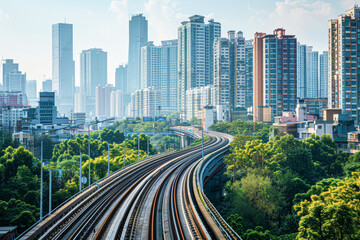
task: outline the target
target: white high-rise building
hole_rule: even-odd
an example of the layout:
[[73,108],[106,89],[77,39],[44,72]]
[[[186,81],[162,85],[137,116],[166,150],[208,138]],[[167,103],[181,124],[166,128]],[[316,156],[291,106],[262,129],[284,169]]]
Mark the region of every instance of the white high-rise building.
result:
[[220,23],[210,20],[206,25],[204,22],[204,16],[195,15],[190,17],[190,21],[184,21],[178,29],[178,108],[181,112],[181,116],[186,118],[186,90],[197,87],[202,87],[213,83],[213,64],[214,59],[213,54],[213,44],[215,39],[221,37],[221,27]]
[[19,64],[13,62],[13,59],[5,59],[2,66],[3,68],[3,90],[6,91],[15,92],[19,91],[25,94],[26,94],[26,73],[22,73],[19,69]]
[[110,95],[112,90],[114,89],[112,85],[107,84],[104,86],[100,86],[100,85],[96,87],[96,115],[97,117],[102,116],[110,116]]
[[131,116],[135,118],[137,117],[141,118],[146,117],[153,117],[158,116],[163,114],[159,113],[159,108],[157,107],[161,106],[161,91],[152,87],[148,87],[150,88],[145,88],[140,90],[134,91],[136,92],[131,95],[131,101],[130,106]]
[[37,81],[35,80],[30,80],[26,81],[26,92],[28,99],[36,99],[37,97]]
[[328,79],[329,74],[328,69],[328,51],[324,51],[321,55],[320,53],[319,62],[320,70],[319,77],[319,93],[321,98],[328,98]]
[[123,103],[124,105],[123,98],[123,94],[121,90],[113,90],[115,91],[111,91],[110,98],[110,116],[115,117],[119,119],[122,119],[124,116],[123,108],[124,109]]
[[298,43],[297,46],[297,93],[298,98],[302,99],[307,98],[319,98],[319,83],[318,79],[319,55],[317,51],[313,51],[313,47]]
[[229,105],[230,109],[237,107],[246,107],[246,93],[245,50],[245,39],[241,30],[235,37],[235,31],[228,31],[228,38],[219,38],[215,40],[214,47],[214,76],[215,98],[215,105]]
[[215,89],[213,86],[209,85],[208,86],[196,88],[193,88],[186,91],[186,110],[187,114],[186,116],[186,120],[191,120],[192,117],[199,117],[197,114],[200,110],[207,106],[214,106],[215,104]]
[[141,76],[142,88],[153,87],[161,91],[161,112],[167,114],[177,110],[177,44],[177,40],[171,40],[167,41],[162,41],[162,46],[155,46],[151,41],[146,46],[142,47],[141,52]]

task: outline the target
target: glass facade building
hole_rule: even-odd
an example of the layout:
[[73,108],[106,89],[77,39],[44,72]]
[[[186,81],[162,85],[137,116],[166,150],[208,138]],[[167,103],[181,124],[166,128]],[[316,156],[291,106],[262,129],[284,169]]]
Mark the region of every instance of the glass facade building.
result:
[[59,105],[59,111],[62,113],[66,113],[74,108],[75,79],[74,73],[75,71],[73,56],[73,25],[65,23],[59,23],[52,25],[52,89],[55,93],[56,98]]

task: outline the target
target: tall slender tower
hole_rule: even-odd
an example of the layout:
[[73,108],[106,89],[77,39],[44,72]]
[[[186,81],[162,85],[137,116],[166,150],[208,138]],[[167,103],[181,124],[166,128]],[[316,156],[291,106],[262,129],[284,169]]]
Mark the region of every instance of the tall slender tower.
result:
[[129,94],[133,93],[136,90],[141,88],[141,58],[140,54],[141,50],[141,47],[146,45],[148,41],[148,22],[142,14],[131,16],[131,20],[129,22],[129,46],[128,63],[127,92]]
[[52,88],[56,95],[58,107],[59,112],[63,113],[67,113],[74,108],[75,79],[74,74],[73,45],[73,25],[65,23],[58,23],[53,25],[52,26],[52,77]]
[[358,86],[360,82],[359,73],[359,66],[360,62],[357,51],[360,38],[358,34],[358,29],[360,26],[360,9],[356,4],[352,9],[348,10],[343,14],[339,15],[338,19],[333,19],[328,22],[329,36],[329,89],[328,102],[329,108],[340,108],[345,113],[350,114],[355,123],[359,125],[360,117],[360,112],[359,108],[360,104],[360,90]]

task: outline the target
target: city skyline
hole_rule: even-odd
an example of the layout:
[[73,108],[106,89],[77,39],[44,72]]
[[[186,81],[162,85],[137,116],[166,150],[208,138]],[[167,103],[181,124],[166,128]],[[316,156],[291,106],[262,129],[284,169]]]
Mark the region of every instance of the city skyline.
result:
[[[60,22],[72,23],[74,27],[74,42],[75,80],[77,87],[80,82],[80,54],[82,50],[96,47],[102,48],[109,53],[109,60],[108,69],[109,83],[114,83],[114,76],[115,68],[120,64],[127,62],[128,49],[128,21],[132,15],[142,12],[149,22],[149,41],[154,41],[157,46],[162,40],[169,40],[177,37],[177,27],[190,16],[194,14],[205,15],[205,21],[213,18],[222,24],[222,37],[226,37],[227,30],[237,29],[242,30],[246,39],[252,39],[255,31],[269,32],[278,27],[284,27],[289,34],[294,34],[301,42],[313,46],[315,51],[327,51],[327,21],[352,7],[356,1],[349,0],[337,1],[321,1],[313,2],[305,0],[295,1],[243,1],[239,2],[225,1],[220,9],[215,1],[207,1],[206,6],[200,2],[160,1],[155,0],[143,1],[105,1],[100,3],[93,1],[82,1],[43,4],[45,1],[32,1],[30,2],[20,1],[3,2],[0,6],[0,26],[7,35],[0,40],[0,51],[2,59],[12,59],[21,64],[23,72],[26,72],[29,79],[37,79],[39,91],[41,85],[40,81],[51,78],[51,25]],[[18,3],[22,4],[22,9],[17,8]],[[27,21],[11,21],[16,19],[23,19]],[[27,43],[22,43],[24,38],[28,39]],[[67,8],[71,3],[72,9]]]

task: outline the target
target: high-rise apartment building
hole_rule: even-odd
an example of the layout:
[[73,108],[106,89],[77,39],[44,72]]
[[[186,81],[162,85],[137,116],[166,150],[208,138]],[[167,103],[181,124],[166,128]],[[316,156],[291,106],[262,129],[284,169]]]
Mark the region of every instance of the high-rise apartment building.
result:
[[141,64],[141,88],[156,87],[154,88],[160,89],[161,85],[160,74],[161,69],[160,65],[161,63],[160,59],[161,59],[160,53],[161,55],[161,50],[159,46],[155,46],[152,41],[149,41],[146,45],[141,48],[141,61],[140,66]]
[[297,103],[297,91],[296,82],[297,68],[296,64],[297,56],[297,52],[296,39],[294,35],[286,35],[284,29],[275,29],[273,34],[255,33],[254,42],[254,92],[253,107],[254,121],[258,121],[263,118],[259,114],[261,109],[265,107],[270,108],[271,118],[272,119],[276,116],[281,116],[283,111],[294,111]]
[[130,94],[141,87],[141,64],[140,55],[141,47],[146,45],[148,41],[148,23],[146,19],[142,14],[132,16],[129,22],[129,44],[128,65],[127,88],[126,92]]
[[73,58],[73,25],[65,23],[59,23],[52,25],[52,87],[57,99],[57,103],[59,104],[59,112],[66,113],[73,109],[74,105],[75,82],[75,78],[74,74],[75,70],[75,66]]
[[113,90],[115,91],[111,91],[110,98],[110,116],[115,117],[119,119],[122,119],[124,116],[124,109],[123,94],[121,90]]
[[318,76],[319,62],[318,64],[319,59],[319,55],[317,51],[313,51],[313,47],[298,43],[297,46],[297,97],[301,99],[308,98],[315,98],[319,97],[319,81]]
[[128,66],[127,64],[119,65],[119,66],[120,67],[116,68],[115,75],[115,89],[117,90],[121,90],[125,95],[127,92],[127,74]]
[[107,52],[105,52],[101,49],[95,48],[87,50],[83,50],[80,56],[80,93],[86,95],[86,110],[87,114],[94,113],[95,111],[95,103],[96,87],[99,85],[104,86],[107,82]]
[[3,90],[6,91],[19,91],[26,94],[26,73],[22,73],[19,69],[19,64],[13,62],[13,59],[5,59],[2,66],[3,72]]
[[247,108],[252,107],[253,105],[253,40],[246,40],[245,43],[245,79],[246,91],[245,104]]
[[30,99],[36,99],[37,97],[37,80],[30,80],[26,81],[26,94],[29,100]]
[[114,89],[113,85],[107,84],[104,86],[102,86],[100,85],[96,87],[96,116],[110,116],[110,97],[111,93]]
[[328,75],[329,77],[328,66],[329,62],[328,55],[328,51],[324,51],[319,57],[319,97],[322,98],[328,98]]
[[41,91],[46,92],[51,92],[52,90],[52,81],[51,79],[46,79],[48,80],[44,80],[42,83],[42,87]]
[[215,105],[227,105],[231,109],[238,107],[245,107],[246,97],[246,93],[245,52],[245,39],[242,32],[240,31],[235,35],[235,31],[228,31],[228,38],[219,38],[215,40],[214,45],[214,85],[216,93],[215,94]]
[[150,88],[146,88],[139,90],[138,90],[131,94],[130,110],[131,114],[130,115],[135,118],[137,117],[141,118],[146,117],[153,117],[157,116],[162,115],[158,107],[161,106],[161,91],[152,87],[148,87]]
[[194,88],[187,90],[186,95],[186,109],[187,113],[186,118],[187,121],[191,120],[192,117],[196,117],[200,119],[201,111],[204,107],[210,106],[214,106],[215,104],[215,94],[216,96],[215,90],[216,88],[210,85],[202,87]]
[[358,52],[360,37],[358,34],[358,30],[360,26],[360,9],[356,4],[352,9],[348,10],[343,14],[339,15],[337,19],[333,19],[328,22],[329,36],[329,92],[328,94],[329,108],[340,108],[345,113],[350,114],[355,123],[359,125],[360,115],[359,111],[360,103],[359,74],[359,70],[358,66],[360,62],[358,58]]
[[178,29],[178,108],[181,112],[181,116],[186,118],[186,91],[192,88],[205,86],[209,84],[213,84],[214,77],[213,76],[214,59],[213,54],[213,44],[216,38],[221,37],[221,27],[220,23],[210,20],[206,25],[204,22],[204,16],[195,15],[190,17],[189,16],[189,21],[184,21]]
[[162,46],[156,46],[150,41],[146,46],[142,47],[141,52],[141,74],[142,88],[154,87],[161,91],[161,112],[165,114],[169,114],[172,112],[177,110],[177,40],[170,40],[166,41],[162,41]]

